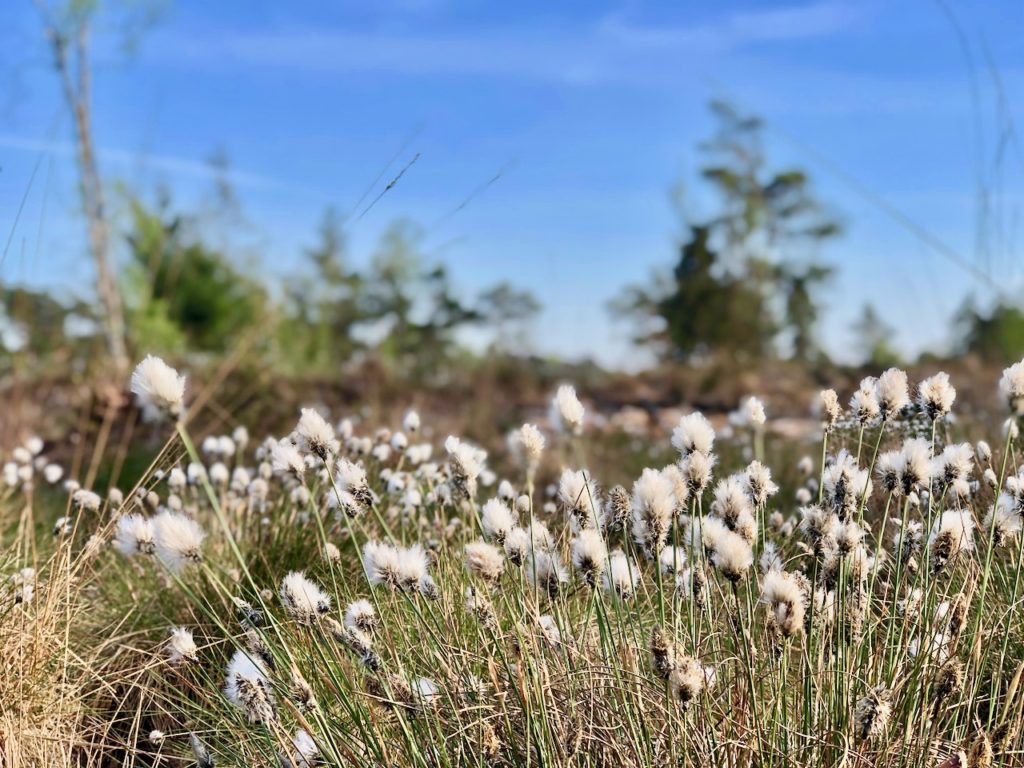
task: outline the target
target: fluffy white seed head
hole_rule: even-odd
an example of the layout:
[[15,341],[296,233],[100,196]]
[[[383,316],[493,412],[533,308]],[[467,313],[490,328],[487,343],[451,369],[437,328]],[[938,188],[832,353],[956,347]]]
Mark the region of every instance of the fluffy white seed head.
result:
[[173,665],[178,665],[187,662],[194,662],[198,660],[198,648],[194,640],[191,630],[184,627],[178,627],[171,630],[167,648],[168,660]]
[[803,593],[796,579],[792,575],[779,570],[769,570],[762,579],[762,593],[761,600],[768,605],[772,613],[774,622],[782,634],[787,637],[797,634],[803,629],[805,607]]
[[283,476],[290,476],[300,480],[305,473],[306,465],[301,452],[297,446],[287,439],[283,439],[273,443],[270,449],[271,466],[274,472]]
[[202,529],[196,521],[183,514],[170,511],[164,511],[155,516],[152,520],[155,542],[155,551],[158,557],[172,572],[176,572],[190,562],[198,562],[202,559],[201,548],[205,535]]
[[520,429],[513,432],[510,437],[509,446],[513,454],[524,468],[529,472],[535,471],[540,462],[545,443],[544,436],[534,424],[524,424]]
[[1005,369],[999,383],[999,389],[1007,404],[1011,413],[1016,416],[1024,415],[1024,359]]
[[501,551],[493,545],[484,541],[475,541],[465,544],[465,564],[468,571],[490,584],[494,584],[499,581],[504,571],[505,561]]
[[551,413],[552,425],[559,431],[567,434],[578,435],[582,433],[584,418],[584,408],[578,398],[574,387],[567,385],[562,385],[558,389],[552,402]]
[[152,523],[146,518],[139,514],[129,514],[118,519],[114,535],[114,544],[117,550],[128,558],[137,554],[152,554],[155,550],[155,532]]
[[481,511],[481,523],[484,535],[489,539],[503,545],[509,533],[516,524],[516,519],[512,511],[506,503],[497,498],[492,498],[485,503]]
[[289,572],[282,581],[280,592],[281,601],[287,613],[296,621],[302,624],[310,624],[319,617],[325,614],[330,610],[331,600],[327,594],[301,572]]
[[852,396],[850,402],[850,408],[852,413],[861,424],[868,424],[880,415],[880,407],[876,387],[877,380],[872,377],[867,377],[861,381],[859,388]]
[[617,550],[611,554],[608,567],[603,576],[603,585],[605,590],[621,600],[627,600],[633,597],[641,579],[641,572],[635,561],[620,550]]
[[823,424],[827,430],[830,430],[842,416],[842,409],[836,391],[832,389],[821,390],[819,395],[820,411]]
[[921,409],[927,414],[930,419],[934,420],[945,417],[951,410],[956,397],[956,390],[950,383],[949,376],[944,372],[939,372],[921,382],[918,388],[918,403]]
[[153,421],[168,417],[178,418],[183,414],[186,382],[186,378],[164,362],[161,358],[148,354],[145,359],[138,364],[131,376],[130,388],[146,419]]
[[643,470],[640,478],[634,483],[632,501],[632,532],[634,539],[650,557],[655,557],[661,550],[667,537],[676,503],[672,481],[662,473],[656,470],[648,468]]
[[898,415],[910,402],[909,388],[907,374],[903,370],[896,368],[891,368],[883,372],[876,382],[876,394],[882,419],[891,419]]
[[337,453],[340,447],[332,425],[316,410],[309,408],[301,409],[300,418],[295,430],[298,440],[300,449],[325,460],[331,455]]
[[604,539],[599,531],[595,529],[584,529],[577,534],[572,543],[571,550],[572,564],[575,570],[581,574],[586,582],[593,588],[604,573],[607,563],[608,556],[607,549]]
[[575,533],[583,529],[601,527],[601,519],[602,511],[597,486],[586,470],[576,471],[564,469],[559,479],[558,490],[558,498],[568,517],[572,529]]
[[712,453],[715,436],[714,430],[706,418],[699,411],[681,417],[673,431],[671,441],[673,446],[680,452],[681,456],[685,458],[695,451],[708,455]]

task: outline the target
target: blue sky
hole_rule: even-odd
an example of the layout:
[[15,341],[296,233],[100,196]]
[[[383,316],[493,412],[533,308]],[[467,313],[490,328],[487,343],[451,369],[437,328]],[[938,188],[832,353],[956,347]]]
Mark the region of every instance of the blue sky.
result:
[[[419,152],[417,163],[350,232],[353,259],[366,259],[382,229],[397,217],[410,217],[427,227],[426,249],[449,263],[460,286],[468,292],[505,278],[532,290],[546,307],[533,332],[538,349],[567,357],[593,356],[609,364],[637,364],[627,330],[606,312],[607,299],[672,260],[681,224],[669,197],[673,185],[683,180],[694,217],[711,209],[696,180],[697,145],[713,127],[705,103],[721,95],[767,119],[767,151],[778,165],[798,163],[812,172],[818,193],[846,222],[847,235],[821,255],[838,269],[821,333],[830,352],[845,360],[853,355],[849,326],[867,299],[897,328],[896,343],[910,353],[945,343],[948,319],[969,290],[989,301],[998,290],[1019,298],[1024,292],[1024,259],[1017,254],[1024,175],[1024,149],[1014,130],[1024,108],[1024,2],[911,1],[482,3],[477,0],[395,0],[376,2],[174,1],[128,60],[100,33],[95,78],[95,131],[106,176],[150,189],[163,182],[186,207],[205,200],[210,180],[205,160],[218,147],[227,151],[246,216],[246,250],[269,276],[288,272],[328,204],[348,210],[401,147],[392,174]],[[0,201],[0,244],[11,242],[0,276],[87,294],[92,278],[76,206],[69,123],[62,113],[32,1],[8,0],[14,14],[0,34]],[[501,177],[455,214],[451,211],[501,170]],[[940,253],[920,232],[947,249]]]

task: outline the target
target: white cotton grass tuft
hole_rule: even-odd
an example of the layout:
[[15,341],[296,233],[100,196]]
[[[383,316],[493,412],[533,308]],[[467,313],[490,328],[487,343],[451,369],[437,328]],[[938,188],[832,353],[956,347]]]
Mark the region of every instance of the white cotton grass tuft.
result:
[[587,584],[591,587],[595,587],[603,575],[607,565],[608,555],[607,549],[604,539],[599,531],[595,529],[584,529],[574,538],[571,547],[571,561],[574,569],[582,575]]
[[[710,539],[711,561],[714,566],[728,581],[735,583],[742,579],[753,563],[753,554],[751,546],[742,536],[727,529],[715,529]],[[709,520],[705,519],[704,528],[706,533]]]
[[184,627],[178,627],[171,630],[167,646],[168,661],[173,665],[178,665],[188,662],[196,662],[198,658],[198,648],[194,640],[192,631]]
[[445,448],[449,456],[452,473],[452,482],[462,498],[470,499],[475,497],[479,478],[484,470],[487,456],[486,452],[454,436],[449,436],[445,442]]
[[229,701],[245,713],[249,722],[269,724],[276,720],[276,708],[272,685],[267,674],[267,670],[262,661],[243,650],[236,650],[228,664],[224,692]]
[[560,476],[558,487],[558,498],[568,517],[571,529],[575,532],[590,528],[600,528],[602,524],[601,516],[603,512],[600,502],[597,485],[586,470],[576,471],[565,469]]
[[749,396],[742,401],[735,415],[735,420],[738,425],[758,429],[762,428],[766,422],[766,414],[763,402],[755,396]]
[[508,504],[497,498],[492,498],[483,505],[481,512],[481,525],[485,537],[503,546],[508,535],[516,523],[516,518]]
[[549,597],[554,598],[560,594],[562,587],[568,580],[568,576],[557,551],[552,548],[539,549],[536,544],[526,559],[527,576],[534,589],[539,592],[546,593]]
[[488,584],[493,585],[499,581],[504,572],[505,562],[502,552],[495,546],[484,541],[474,541],[466,544],[464,549],[466,570],[475,575]]
[[755,460],[748,465],[744,476],[747,492],[756,507],[763,507],[769,498],[775,495],[780,488],[773,482],[770,469],[760,462]]
[[910,404],[909,386],[906,372],[895,367],[888,369],[879,376],[875,384],[876,393],[880,414],[883,420],[890,420],[898,416],[903,409]]
[[605,590],[620,600],[630,600],[634,595],[641,579],[641,572],[635,561],[620,550],[616,550],[610,556],[607,570],[603,573],[603,585]]
[[577,435],[582,434],[585,414],[584,408],[577,396],[575,388],[570,385],[562,384],[558,389],[552,401],[550,412],[550,418],[553,428],[562,434]]
[[321,752],[315,741],[308,731],[301,728],[296,731],[292,741],[293,752],[290,762],[293,768],[313,768],[322,764],[322,757]]
[[329,501],[332,505],[337,502],[348,517],[355,517],[372,507],[374,499],[368,484],[365,468],[360,464],[344,458],[340,458],[336,465],[334,478],[334,492],[329,497]]
[[1004,492],[999,495],[994,504],[989,510],[983,522],[992,537],[993,545],[997,547],[1004,546],[1020,534],[1022,527],[1022,519],[1016,501],[1008,494]]
[[155,552],[155,531],[151,521],[139,514],[129,514],[118,519],[113,539],[115,548],[127,558],[139,554],[149,555]]
[[661,472],[649,468],[642,470],[641,477],[634,483],[632,499],[632,522],[631,527],[633,538],[649,557],[656,557],[663,547],[669,532],[673,514],[676,507],[676,500],[672,481]]
[[970,512],[966,510],[947,510],[936,519],[929,536],[928,543],[932,569],[937,572],[956,559],[961,552],[970,551],[974,548],[973,539],[974,522]]
[[335,436],[334,428],[319,412],[310,408],[303,408],[301,412],[299,421],[295,429],[295,434],[298,438],[298,447],[302,450],[312,454],[326,462],[331,455],[338,453],[340,447],[339,442]]
[[428,573],[429,560],[425,550],[418,543],[404,549],[376,541],[366,542],[363,548],[363,567],[371,586],[385,586],[390,588],[408,591],[419,591],[429,597],[433,597],[437,589]]
[[956,398],[956,389],[951,385],[948,374],[944,372],[939,372],[919,383],[918,389],[918,403],[923,412],[933,421],[944,417],[949,414]]
[[282,581],[279,594],[281,602],[289,616],[298,623],[308,625],[330,610],[331,598],[318,586],[306,577],[304,573],[292,571]]
[[270,462],[274,473],[283,476],[288,476],[298,479],[302,478],[306,469],[305,461],[299,448],[287,438],[274,442],[270,449]]
[[774,625],[784,637],[792,637],[803,630],[805,607],[804,596],[796,577],[781,570],[771,569],[763,577],[761,587],[761,600],[768,605],[771,612]]
[[410,409],[405,414],[403,418],[402,427],[403,430],[410,435],[414,435],[420,431],[421,425],[421,420],[417,411]]
[[532,475],[539,465],[545,445],[544,436],[534,424],[524,424],[521,428],[512,432],[509,437],[509,448],[520,464],[526,469],[528,474]]
[[1018,417],[1024,415],[1024,359],[1005,369],[999,382],[999,390],[1008,405],[1011,414]]
[[819,394],[820,413],[823,425],[826,431],[830,431],[840,419],[842,415],[842,409],[836,391],[832,389],[821,390]]
[[136,367],[131,376],[130,388],[146,420],[155,421],[169,417],[180,418],[183,414],[186,383],[186,378],[164,362],[161,358],[148,354]]
[[352,602],[346,607],[343,618],[344,626],[349,629],[357,630],[366,634],[372,633],[378,625],[379,621],[375,608],[368,599],[359,599]]
[[852,396],[850,402],[850,410],[859,423],[868,424],[874,421],[880,414],[880,407],[876,387],[877,380],[873,377],[866,377],[860,383],[859,387]]
[[709,421],[699,411],[681,417],[672,434],[671,443],[680,453],[684,459],[694,452],[699,452],[707,456],[712,453],[715,436],[715,432]]
[[184,514],[165,510],[152,518],[156,554],[169,570],[176,573],[189,563],[199,563],[202,559],[201,549],[205,534],[197,522]]

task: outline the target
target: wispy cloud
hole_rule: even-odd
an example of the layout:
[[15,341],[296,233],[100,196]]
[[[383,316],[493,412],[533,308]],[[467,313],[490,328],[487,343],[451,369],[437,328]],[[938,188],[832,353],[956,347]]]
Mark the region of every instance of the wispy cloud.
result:
[[[315,190],[254,172],[231,168],[221,169],[207,162],[172,155],[137,152],[111,147],[101,147],[96,151],[101,164],[146,171],[159,171],[178,177],[207,181],[225,179],[235,187],[298,192],[324,196]],[[76,147],[69,141],[49,141],[11,134],[0,134],[0,148],[34,154],[50,154],[54,156],[71,159],[75,157]]]
[[571,26],[519,26],[512,28],[481,28],[442,33],[388,33],[342,29],[299,29],[244,33],[191,34],[161,41],[152,53],[169,63],[209,66],[255,66],[315,73],[381,73],[411,76],[460,75],[543,79],[577,84],[628,79],[645,81],[668,64],[696,61],[757,45],[822,37],[835,34],[858,17],[860,6],[833,0],[761,10],[726,13],[710,21],[672,26],[646,24],[619,13]]

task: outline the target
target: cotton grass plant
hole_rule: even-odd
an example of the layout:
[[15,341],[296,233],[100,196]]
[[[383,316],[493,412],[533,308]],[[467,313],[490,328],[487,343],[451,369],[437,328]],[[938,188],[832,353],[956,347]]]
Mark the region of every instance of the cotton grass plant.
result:
[[[258,427],[193,441],[184,377],[156,358],[146,358],[131,379],[140,410],[166,434],[167,445],[135,489],[115,502],[69,488],[57,549],[48,587],[63,583],[64,619],[42,627],[59,632],[73,603],[102,599],[104,621],[125,630],[118,672],[106,681],[134,715],[128,725],[116,713],[102,738],[131,765],[481,765],[962,765],[1021,764],[1024,656],[1019,607],[1024,595],[1024,477],[1016,434],[1024,408],[1024,363],[1010,367],[998,384],[1010,421],[987,442],[965,444],[952,417],[956,390],[941,372],[912,387],[896,368],[861,382],[845,409],[835,391],[822,392],[820,453],[785,467],[775,459],[766,407],[757,397],[744,398],[722,434],[699,412],[683,416],[663,444],[672,461],[644,469],[629,486],[605,486],[587,469],[587,411],[571,386],[557,390],[547,425],[527,424],[510,434],[507,476],[499,478],[486,451],[457,435],[432,445],[428,420],[408,413],[399,425],[366,425],[303,409],[291,434],[249,439]],[[13,584],[4,627],[25,626],[14,592],[29,585],[27,574]],[[96,595],[77,593],[77,568],[86,569]],[[799,486],[782,488],[777,477],[799,477]],[[55,657],[82,660],[79,647]]]

